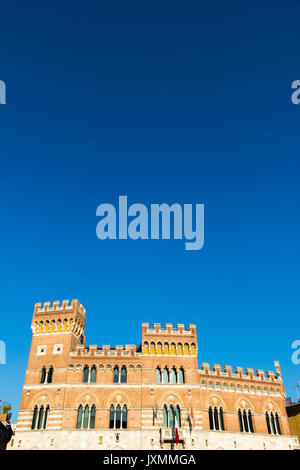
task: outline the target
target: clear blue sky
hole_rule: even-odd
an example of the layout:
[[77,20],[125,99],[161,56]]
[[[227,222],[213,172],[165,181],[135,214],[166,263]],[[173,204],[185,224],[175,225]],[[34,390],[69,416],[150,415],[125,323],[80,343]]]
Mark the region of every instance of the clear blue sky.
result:
[[[7,105],[0,105],[1,205],[1,339],[7,344],[7,365],[0,365],[0,400],[12,402],[16,421],[31,340],[30,326],[34,302],[78,298],[87,310],[87,344],[140,344],[142,322],[197,323],[200,361],[272,370],[274,358],[280,360],[288,396],[296,397],[294,387],[300,379],[300,367],[291,363],[291,342],[299,338],[299,241],[300,237],[299,210],[299,141],[300,107],[291,103],[291,82],[300,78],[299,46],[300,32],[300,1],[269,1],[111,2],[74,0],[66,2],[6,2],[1,8],[0,49],[0,78],[7,84]],[[127,195],[130,203],[205,203],[205,247],[199,251],[185,251],[183,241],[101,241],[96,238],[96,206],[105,202],[117,204],[118,195]]]

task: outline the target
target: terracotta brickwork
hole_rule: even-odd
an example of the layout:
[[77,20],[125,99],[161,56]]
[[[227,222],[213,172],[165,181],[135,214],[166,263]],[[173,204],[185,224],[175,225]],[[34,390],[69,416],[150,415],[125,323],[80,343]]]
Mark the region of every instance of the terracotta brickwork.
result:
[[[249,369],[225,367],[203,363],[198,367],[196,326],[179,324],[174,328],[171,323],[166,325],[142,323],[141,345],[87,346],[84,334],[86,313],[84,307],[76,300],[35,305],[32,321],[32,341],[17,426],[15,442],[19,448],[33,448],[38,436],[46,449],[57,445],[58,432],[64,432],[71,448],[75,448],[79,436],[87,436],[87,448],[164,448],[172,443],[172,434],[168,439],[168,431],[174,424],[169,414],[166,424],[163,407],[171,414],[178,407],[180,411],[180,446],[191,448],[196,445],[201,446],[200,438],[203,433],[222,436],[221,440],[226,441],[232,433],[237,436],[251,434],[251,439],[263,439],[267,443],[269,434],[281,439],[290,434],[284,401],[285,397],[279,362],[275,362],[275,372]],[[219,429],[211,429],[209,408],[222,410],[223,430],[219,419]],[[238,410],[242,413],[250,411],[253,429],[241,431]],[[269,432],[265,412],[272,413],[279,424],[280,432]],[[116,414],[111,424],[111,405],[127,410],[126,417],[122,410],[121,425]],[[84,421],[84,411],[88,405],[90,414],[93,406],[94,412]],[[82,425],[78,425],[80,404],[83,410]],[[123,440],[122,447],[118,442],[120,432]],[[40,409],[44,411],[39,423]],[[208,445],[205,438],[202,446]],[[231,446],[235,446],[233,437]]]

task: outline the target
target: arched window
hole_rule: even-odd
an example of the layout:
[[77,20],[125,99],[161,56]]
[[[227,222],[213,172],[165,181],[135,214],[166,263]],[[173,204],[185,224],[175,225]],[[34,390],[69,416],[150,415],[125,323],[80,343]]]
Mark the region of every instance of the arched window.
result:
[[184,355],[189,355],[189,345],[190,344],[186,343],[184,345]]
[[33,415],[31,429],[35,429],[37,424],[38,410],[38,408],[39,407],[35,406],[33,411]]
[[277,412],[275,414],[275,422],[276,426],[277,434],[281,435],[281,430],[279,416]]
[[40,408],[39,413],[37,427],[37,429],[41,429],[43,425],[44,415],[44,409],[43,404]]
[[78,407],[76,428],[79,429],[89,429],[87,428],[94,429],[95,427],[95,423],[96,409],[95,405],[92,405],[91,408],[87,405],[83,408],[82,404],[81,403]]
[[51,366],[48,371],[47,379],[47,383],[52,383],[53,375],[53,367]]
[[178,404],[175,409],[175,419],[177,423],[178,427],[181,427],[181,417],[180,408]]
[[50,408],[48,404],[45,411],[43,404],[39,409],[38,406],[35,406],[33,411],[33,415],[31,427],[32,430],[37,429],[45,429],[47,428],[48,418],[50,410]]
[[166,405],[164,405],[163,408],[163,427],[168,427],[168,410]]
[[156,383],[159,384],[162,382],[161,370],[160,367],[157,367],[156,370]]
[[247,413],[245,409],[243,411],[243,420],[244,430],[245,432],[249,432],[249,429],[247,417]]
[[164,344],[164,353],[165,355],[169,355],[169,345],[166,341]]
[[96,408],[94,404],[91,408],[90,423],[90,429],[94,429],[95,427],[95,422]]
[[127,381],[127,368],[124,366],[122,366],[121,371],[121,383],[126,383]]
[[125,429],[127,428],[127,406],[125,405],[123,406],[122,415],[122,428]]
[[209,422],[210,430],[214,430],[214,426],[213,411],[211,405],[208,410],[209,418]]
[[114,428],[114,421],[115,409],[114,405],[112,405],[110,406],[109,423],[109,428],[112,429]]
[[163,343],[159,342],[157,344],[157,353],[158,355],[162,355],[162,344]]
[[249,432],[253,433],[254,431],[252,415],[251,409],[247,411],[246,409],[240,410],[239,408],[238,412],[238,415],[240,427],[240,431],[243,432]]
[[182,344],[180,343],[178,343],[177,348],[177,355],[183,355],[183,353]]
[[169,383],[169,372],[167,367],[165,367],[163,371],[163,382],[165,383]]
[[181,367],[179,370],[178,379],[179,377],[179,383],[181,384],[185,383],[184,369]]
[[248,418],[249,430],[252,434],[254,431],[253,425],[252,414],[251,410],[248,410]]
[[269,414],[267,411],[265,414],[267,427],[268,433],[268,434],[272,434],[270,423]]
[[121,426],[121,406],[119,405],[117,405],[116,410],[116,420],[115,425],[116,429],[119,429]]
[[43,425],[43,429],[46,429],[47,428],[48,418],[50,410],[50,409],[49,405],[47,405],[45,413],[44,421]]
[[224,422],[223,409],[221,406],[219,409],[219,418],[220,426],[220,430],[224,431],[225,429]]
[[119,367],[117,366],[115,366],[113,370],[113,383],[119,383]]
[[150,347],[150,354],[153,355],[155,354],[155,343],[153,342],[151,342]]
[[76,427],[77,429],[81,429],[82,425],[83,413],[83,406],[81,405],[79,405],[77,415],[77,422]]
[[177,382],[177,374],[176,369],[174,366],[171,371],[171,383],[176,384]]
[[191,345],[191,355],[196,355],[196,346],[193,342]]
[[84,383],[88,383],[89,379],[89,367],[86,365],[83,370],[83,381]]
[[40,382],[41,384],[45,383],[46,377],[46,369],[47,368],[43,367],[41,373],[41,378]]
[[244,430],[242,415],[242,413],[240,409],[238,411],[238,415],[240,428],[240,432],[243,432]]
[[176,347],[174,342],[171,343],[170,351],[171,355],[176,355]]
[[113,404],[110,406],[109,423],[109,428],[112,429],[127,429],[128,413],[128,408],[125,404],[122,408],[119,404],[115,407]]
[[173,428],[174,426],[175,428],[175,415],[173,406],[171,405],[169,408],[169,427]]
[[148,342],[145,342],[143,348],[143,354],[149,354],[149,346]]
[[210,430],[225,431],[223,414],[223,409],[222,407],[218,408],[216,405],[215,407],[209,406],[208,411],[209,420],[209,424]]
[[95,383],[96,381],[97,373],[97,369],[95,365],[91,367],[90,381],[91,383]]
[[89,424],[89,407],[90,406],[86,405],[84,411],[83,424],[83,428],[86,429],[88,428]]
[[215,430],[219,430],[219,419],[218,408],[216,407],[214,407],[214,426]]

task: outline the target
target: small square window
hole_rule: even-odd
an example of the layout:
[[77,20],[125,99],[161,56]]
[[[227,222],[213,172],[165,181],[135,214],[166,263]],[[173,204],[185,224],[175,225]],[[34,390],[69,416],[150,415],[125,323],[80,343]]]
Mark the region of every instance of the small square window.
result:
[[38,345],[37,354],[38,355],[45,355],[46,353],[46,345],[40,345],[39,347]]
[[55,346],[54,344],[53,353],[54,354],[62,354],[63,350],[63,345],[61,344],[56,344]]

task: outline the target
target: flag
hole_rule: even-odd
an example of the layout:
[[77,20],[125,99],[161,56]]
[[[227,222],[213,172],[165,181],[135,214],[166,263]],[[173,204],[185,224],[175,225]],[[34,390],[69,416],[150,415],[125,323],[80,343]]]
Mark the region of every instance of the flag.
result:
[[195,427],[195,420],[194,411],[192,405],[192,401],[191,404],[190,409],[189,416],[194,427]]
[[175,415],[175,433],[176,445],[178,445],[179,441],[179,428],[178,430],[179,426],[178,419],[177,415]]
[[157,401],[155,401],[155,411],[153,408],[153,426],[156,418],[157,420],[158,418],[158,408]]

